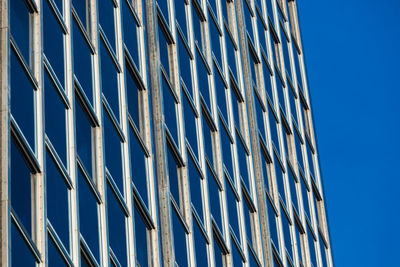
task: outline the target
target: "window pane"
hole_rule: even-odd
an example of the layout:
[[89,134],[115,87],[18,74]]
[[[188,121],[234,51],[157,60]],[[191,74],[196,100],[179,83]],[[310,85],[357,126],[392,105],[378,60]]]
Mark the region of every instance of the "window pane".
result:
[[143,107],[143,105],[141,105],[141,102],[139,97],[140,95],[138,82],[131,68],[126,68],[128,69],[126,77],[126,86],[128,105],[128,111],[138,130],[140,130],[140,111]]
[[87,6],[88,8],[87,0],[72,0],[72,4],[75,10],[84,26],[86,26],[87,18],[88,14]]
[[16,54],[12,48],[11,50],[11,59],[10,57],[11,65],[11,72],[10,76],[11,82],[11,112],[18,124],[29,144],[31,148],[35,148],[34,132],[35,128],[34,109],[34,94],[33,85],[22,66]]
[[30,14],[27,6],[25,0],[13,0],[9,1],[10,5],[10,29],[11,33],[17,44],[26,62],[29,64],[30,60],[30,33],[29,35],[30,29]]
[[32,234],[32,218],[31,220],[32,212],[32,180],[30,171],[24,159],[16,145],[14,139],[12,139],[11,146],[11,205],[14,210],[21,221],[21,222],[29,234]]
[[219,194],[220,196],[220,191],[214,176],[211,171],[209,167],[207,165],[207,175],[209,186],[209,192],[210,204],[211,214],[220,230],[222,231],[222,221],[220,205],[220,199]]
[[48,262],[49,266],[68,266],[65,261],[53,240],[49,235],[48,240]]
[[173,211],[173,218],[172,216],[173,224],[173,235],[174,239],[175,257],[175,261],[178,265],[179,266],[187,266],[188,264],[187,254],[186,241],[186,233],[183,225],[174,207],[172,207]]
[[32,253],[28,247],[26,242],[21,235],[14,223],[12,223],[11,226],[11,258],[12,266],[36,267],[36,261]]
[[97,201],[91,190],[89,185],[86,179],[80,170],[78,170],[79,201],[79,214],[80,232],[85,240],[94,256],[98,262],[100,262],[99,245],[99,233],[98,214],[97,207],[98,209]]
[[112,0],[99,0],[98,3],[99,18],[99,22],[112,48],[115,52],[115,47],[116,43],[115,38],[114,17],[114,5]]
[[208,266],[207,253],[207,245],[201,229],[196,220],[193,220],[193,231],[195,246],[196,260],[197,266]]
[[173,155],[170,147],[168,145],[167,150],[167,155],[168,173],[169,177],[170,191],[174,199],[179,206],[180,201],[179,192],[178,169],[178,168],[174,155]]
[[64,179],[57,166],[52,156],[47,151],[46,156],[46,170],[47,212],[47,216],[51,223],[64,245],[69,251],[69,238],[70,234],[69,229],[69,191],[66,184]]
[[191,100],[185,95],[187,94],[182,94],[182,96],[184,115],[185,129],[186,137],[189,142],[190,146],[194,153],[197,158],[198,154],[198,145],[197,141],[196,120],[197,118],[193,110],[191,104]]
[[199,216],[202,223],[204,219],[203,216],[202,195],[201,180],[199,172],[195,165],[194,160],[191,156],[190,154],[188,157],[188,167],[189,177],[190,187],[191,201],[196,211]]
[[112,189],[108,183],[107,192],[107,201],[108,207],[107,205],[108,219],[108,230],[109,244],[115,255],[122,266],[127,266],[127,254],[126,243],[125,220],[125,215],[120,204],[116,198]]
[[146,226],[141,215],[139,214],[137,206],[135,202],[134,209],[134,224],[135,228],[136,248],[136,258],[138,266],[143,267],[148,266],[148,255],[147,246],[148,246],[147,242],[147,238],[146,234],[147,230]]
[[130,151],[131,161],[132,175],[132,179],[143,201],[147,204],[148,203],[147,178],[146,158],[142,147],[139,141],[139,139],[130,127]]
[[138,69],[140,69],[139,54],[138,38],[137,33],[138,35],[138,29],[136,19],[135,19],[129,6],[128,5],[126,0],[122,1],[121,0],[122,6],[123,14],[123,21],[124,39],[124,43],[126,46],[128,50],[130,55],[133,59]]
[[64,165],[67,166],[67,144],[66,121],[66,109],[64,104],[60,96],[58,91],[50,77],[48,72],[46,70],[44,77],[44,86],[45,94],[44,92],[45,104],[45,131],[52,144],[55,148]]

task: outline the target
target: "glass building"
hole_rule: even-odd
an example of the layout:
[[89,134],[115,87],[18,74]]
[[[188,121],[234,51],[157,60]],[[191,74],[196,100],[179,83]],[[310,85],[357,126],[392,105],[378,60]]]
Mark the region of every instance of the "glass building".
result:
[[3,266],[292,266],[334,266],[333,260],[307,80],[297,12],[296,0],[0,0],[0,239],[0,259]]

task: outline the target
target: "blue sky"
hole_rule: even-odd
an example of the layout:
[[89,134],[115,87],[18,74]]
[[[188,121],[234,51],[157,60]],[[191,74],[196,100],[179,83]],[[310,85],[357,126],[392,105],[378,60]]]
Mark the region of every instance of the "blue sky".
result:
[[400,88],[399,84],[400,72],[400,0],[338,0],[332,1],[302,0],[298,4],[311,94],[315,128],[317,135],[329,217],[335,262],[336,266],[398,266],[398,254],[400,235],[399,223],[400,215],[400,173],[398,167],[400,163]]

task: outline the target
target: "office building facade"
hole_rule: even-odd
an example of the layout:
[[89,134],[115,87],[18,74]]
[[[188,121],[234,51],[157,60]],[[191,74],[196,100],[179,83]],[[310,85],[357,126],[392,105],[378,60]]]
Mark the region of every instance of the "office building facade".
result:
[[325,209],[325,201],[319,166],[297,11],[296,0],[1,0],[0,39],[0,151],[1,155],[0,252],[2,266],[315,266],[334,266]]

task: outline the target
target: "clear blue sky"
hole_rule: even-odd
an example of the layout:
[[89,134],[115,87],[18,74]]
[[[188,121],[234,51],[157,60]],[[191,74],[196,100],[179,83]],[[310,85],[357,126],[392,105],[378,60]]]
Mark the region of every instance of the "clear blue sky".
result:
[[400,127],[400,0],[337,0],[333,1],[299,0],[298,2],[313,108],[326,196],[327,200],[333,250],[336,266],[399,266],[400,214]]

